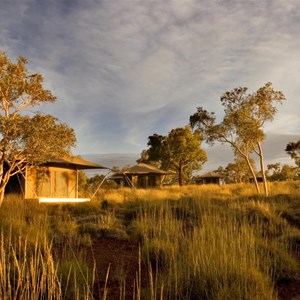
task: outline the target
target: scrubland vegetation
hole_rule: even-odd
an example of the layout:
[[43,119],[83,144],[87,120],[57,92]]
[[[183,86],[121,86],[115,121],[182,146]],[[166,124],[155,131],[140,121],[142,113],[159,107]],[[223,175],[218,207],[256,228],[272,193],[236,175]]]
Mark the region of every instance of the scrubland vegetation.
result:
[[272,182],[270,188],[271,194],[268,198],[257,195],[254,186],[249,184],[170,187],[152,190],[113,189],[99,191],[96,198],[88,203],[69,205],[40,205],[34,201],[25,201],[17,196],[8,196],[0,211],[0,299],[116,299],[110,297],[110,276],[114,276],[108,268],[106,281],[99,283],[97,277],[97,265],[93,258],[93,247],[95,242],[100,239],[124,241],[137,245],[140,254],[137,258],[139,266],[133,282],[128,282],[125,276],[119,278],[119,299],[139,299],[278,299],[277,288],[298,279],[299,267],[296,257],[300,244],[300,184],[297,180],[289,182]]

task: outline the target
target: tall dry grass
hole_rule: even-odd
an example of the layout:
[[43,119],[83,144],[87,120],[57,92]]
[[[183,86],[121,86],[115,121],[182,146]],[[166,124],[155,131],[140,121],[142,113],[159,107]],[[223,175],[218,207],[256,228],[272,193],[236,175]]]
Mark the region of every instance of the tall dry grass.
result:
[[8,236],[1,233],[0,238],[0,299],[62,299],[62,291],[58,276],[57,275],[57,267],[55,263],[49,246],[46,241],[41,245],[37,241],[33,248],[29,249],[32,245],[28,245],[27,240],[20,237],[15,241],[13,236]]
[[[276,205],[277,200],[275,190],[272,198],[257,197],[251,191],[251,187],[247,185],[231,186],[211,186],[201,187],[189,186],[182,189],[168,188],[171,192],[165,201],[143,201],[134,227],[143,242],[143,257],[148,263],[149,288],[144,296],[153,299],[272,299],[276,299],[276,292],[274,288],[276,283],[292,280],[296,276],[299,269],[297,262],[291,255],[291,247],[287,240],[293,236],[299,237],[299,231],[295,231],[285,219],[281,217]],[[173,200],[170,196],[178,191],[180,197]],[[295,186],[289,189],[294,191]]]
[[84,235],[80,235],[76,221],[63,206],[50,206],[40,205],[35,201],[27,201],[16,195],[11,195],[5,199],[0,211],[0,298],[5,300],[16,299],[28,300],[35,299],[93,299],[94,269],[88,267],[84,259],[83,239]]
[[[1,289],[0,299],[16,299],[21,295],[25,300],[29,299],[29,291],[36,295],[37,299],[92,299],[96,270],[87,265],[85,250],[92,247],[93,239],[106,237],[139,241],[141,245],[138,272],[134,283],[126,283],[120,279],[120,299],[125,299],[129,284],[134,286],[134,299],[216,299],[255,299],[270,300],[277,299],[275,284],[293,280],[300,268],[290,253],[300,249],[300,213],[300,193],[299,182],[274,183],[269,184],[270,198],[257,195],[252,184],[169,187],[150,190],[112,189],[101,192],[102,198],[89,203],[77,205],[47,206],[14,198],[6,199],[0,211],[1,242],[0,249],[0,279]],[[109,299],[109,279],[107,277],[102,295],[102,299]]]

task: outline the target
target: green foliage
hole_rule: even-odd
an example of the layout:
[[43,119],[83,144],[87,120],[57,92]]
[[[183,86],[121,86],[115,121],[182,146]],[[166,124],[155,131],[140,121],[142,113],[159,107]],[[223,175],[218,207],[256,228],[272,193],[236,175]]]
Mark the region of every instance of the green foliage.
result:
[[103,175],[96,174],[96,175],[92,177],[87,179],[85,187],[86,191],[88,191],[88,193],[96,198],[100,198],[101,199],[103,193],[103,189],[117,188],[117,184],[113,181],[107,181],[105,176]]
[[[69,128],[66,124],[59,123],[57,119],[50,115],[43,115],[38,113],[33,116],[22,116],[18,114],[9,117],[5,116],[0,116],[0,125],[2,140],[0,144],[1,148],[2,156],[6,163],[18,165],[21,169],[21,165],[15,160],[19,160],[32,164],[37,164],[46,161],[51,158],[56,158],[69,153],[70,147],[75,144],[75,138],[73,130]],[[10,145],[10,151],[5,150]]]
[[39,74],[30,74],[26,68],[26,59],[22,57],[18,58],[16,63],[11,62],[5,53],[0,52],[0,159],[0,206],[4,198],[4,191],[9,178],[13,175],[22,172],[26,164],[32,165],[47,161],[50,158],[63,156],[70,153],[70,148],[75,145],[76,140],[75,135],[73,130],[63,123],[59,123],[57,119],[50,115],[44,115],[40,113],[34,113],[32,116],[32,109],[44,103],[53,103],[56,99],[49,90],[44,89],[43,84],[43,77]]
[[4,102],[5,113],[11,113],[11,112],[23,110],[36,105],[47,102],[54,102],[56,98],[52,95],[50,91],[44,89],[42,85],[43,83],[43,77],[39,74],[29,74],[26,68],[27,60],[23,57],[19,57],[16,64],[12,63],[4,52],[0,52],[0,71],[1,77],[0,84],[1,98]]
[[[215,172],[223,176],[225,182],[228,183],[235,183],[248,182],[252,175],[249,169],[247,162],[239,157],[237,157],[234,162],[235,163],[229,163],[225,168],[221,167],[218,168]],[[254,160],[250,158],[249,160],[251,164],[253,169],[256,171]]]
[[207,160],[205,151],[200,148],[202,140],[202,135],[197,131],[192,133],[190,126],[187,126],[183,128],[178,128],[171,130],[167,136],[164,136],[156,134],[148,137],[148,144],[149,148],[145,151],[142,152],[142,159],[140,160],[148,163],[154,161],[159,161],[161,167],[166,170],[173,170],[177,172],[179,185],[183,185],[184,177],[187,182],[191,175],[192,171],[201,169],[203,164]]
[[258,155],[260,160],[261,174],[264,184],[265,195],[267,196],[268,192],[265,175],[263,153],[261,143],[265,138],[263,127],[267,121],[272,121],[277,111],[276,104],[281,103],[286,99],[281,91],[276,91],[272,88],[272,84],[269,82],[252,94],[247,94],[247,88],[243,87],[236,88],[231,91],[225,92],[221,97],[221,102],[224,107],[225,114],[222,123],[216,124],[214,114],[207,111],[199,106],[196,113],[190,116],[190,123],[193,128],[196,127],[202,132],[207,142],[212,144],[216,141],[229,144],[233,149],[235,154],[238,155],[245,160],[254,179],[258,194],[260,190],[256,179],[256,175],[250,161],[250,154],[254,153]]
[[300,167],[300,140],[296,141],[298,142],[292,142],[288,143],[285,150],[291,157],[295,162],[298,167]]
[[298,168],[290,166],[291,165],[282,165],[279,163],[274,163],[276,164],[271,164],[267,165],[267,176],[270,181],[280,181],[293,180],[297,178],[297,174]]

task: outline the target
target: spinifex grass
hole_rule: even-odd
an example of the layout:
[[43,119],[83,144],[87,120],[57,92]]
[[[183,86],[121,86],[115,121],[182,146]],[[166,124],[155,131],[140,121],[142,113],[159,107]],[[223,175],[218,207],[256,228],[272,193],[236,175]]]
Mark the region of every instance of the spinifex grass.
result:
[[[56,293],[53,299],[91,299],[95,270],[87,270],[85,250],[92,246],[92,239],[104,238],[133,239],[141,244],[140,266],[134,286],[134,299],[221,299],[254,299],[271,300],[276,299],[275,284],[292,280],[300,269],[290,253],[300,249],[300,212],[300,192],[299,183],[290,183],[270,183],[270,198],[255,194],[255,189],[250,184],[171,187],[149,190],[135,190],[125,189],[102,191],[103,198],[86,204],[57,206],[41,206],[33,202],[25,202],[19,199],[7,199],[0,211],[0,224],[2,235],[0,270],[2,294],[7,293],[6,299],[11,299],[21,293],[25,296],[25,291],[32,289],[39,299],[48,299],[48,295]],[[125,292],[132,288],[132,282],[126,282],[120,270],[120,299],[125,299]],[[109,297],[109,281],[107,277],[103,298]],[[117,276],[110,271],[109,276]],[[45,280],[45,273],[49,279]]]
[[16,196],[10,196],[5,200],[0,212],[0,299],[8,300],[13,299],[91,299],[95,270],[88,268],[77,249],[84,253],[82,238],[86,235],[79,235],[75,220],[70,216],[69,212],[59,208],[43,206],[34,201],[26,201]]
[[[287,246],[281,243],[280,237],[291,229],[285,221],[279,218],[269,206],[258,202],[239,201],[230,199],[224,200],[213,200],[213,196],[208,199],[194,196],[193,198],[186,198],[179,201],[149,202],[143,204],[136,224],[144,243],[143,254],[149,265],[149,283],[156,281],[155,288],[148,291],[152,299],[161,297],[166,299],[276,299],[274,285],[277,281],[291,279],[297,273],[297,264],[289,254]],[[273,228],[280,230],[277,234]]]
[[62,299],[62,290],[57,276],[56,267],[49,247],[46,240],[41,246],[37,241],[33,249],[28,249],[27,241],[20,237],[18,240],[13,240],[12,236],[5,236],[1,232],[0,253],[0,299],[26,299]]
[[51,249],[46,240],[42,243],[38,240],[33,247],[27,244],[27,240],[21,237],[16,240],[1,233],[0,238],[0,299],[6,300],[15,299],[29,300],[34,299],[45,299],[49,300],[70,299],[93,299],[91,287],[95,278],[88,278],[89,273],[94,274],[82,268],[86,266],[80,263],[76,257],[68,262],[55,262]]

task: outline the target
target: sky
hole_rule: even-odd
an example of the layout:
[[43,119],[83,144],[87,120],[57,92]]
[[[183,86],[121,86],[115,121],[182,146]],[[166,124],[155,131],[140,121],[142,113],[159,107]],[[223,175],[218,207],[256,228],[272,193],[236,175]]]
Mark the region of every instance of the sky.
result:
[[[267,162],[291,162],[284,150],[287,143],[300,139],[300,105],[299,101],[300,89],[300,1],[296,0],[42,0],[2,0],[0,14],[0,51],[5,51],[14,62],[19,55],[28,58],[28,70],[43,74],[45,86],[58,98],[55,103],[38,107],[40,111],[51,114],[74,129],[77,137],[77,146],[72,152],[77,155],[84,154],[129,153],[139,155],[147,146],[147,137],[155,133],[166,135],[171,129],[185,126],[189,121],[189,116],[195,113],[197,107],[201,106],[216,113],[217,119],[222,120],[224,113],[219,99],[223,93],[240,86],[247,87],[250,94],[268,82],[272,82],[274,89],[282,91],[286,97],[285,103],[279,107],[274,121],[265,125],[266,140],[263,145]],[[225,166],[233,160],[232,151],[223,145],[217,144],[211,148],[203,143],[208,155],[208,166]]]

